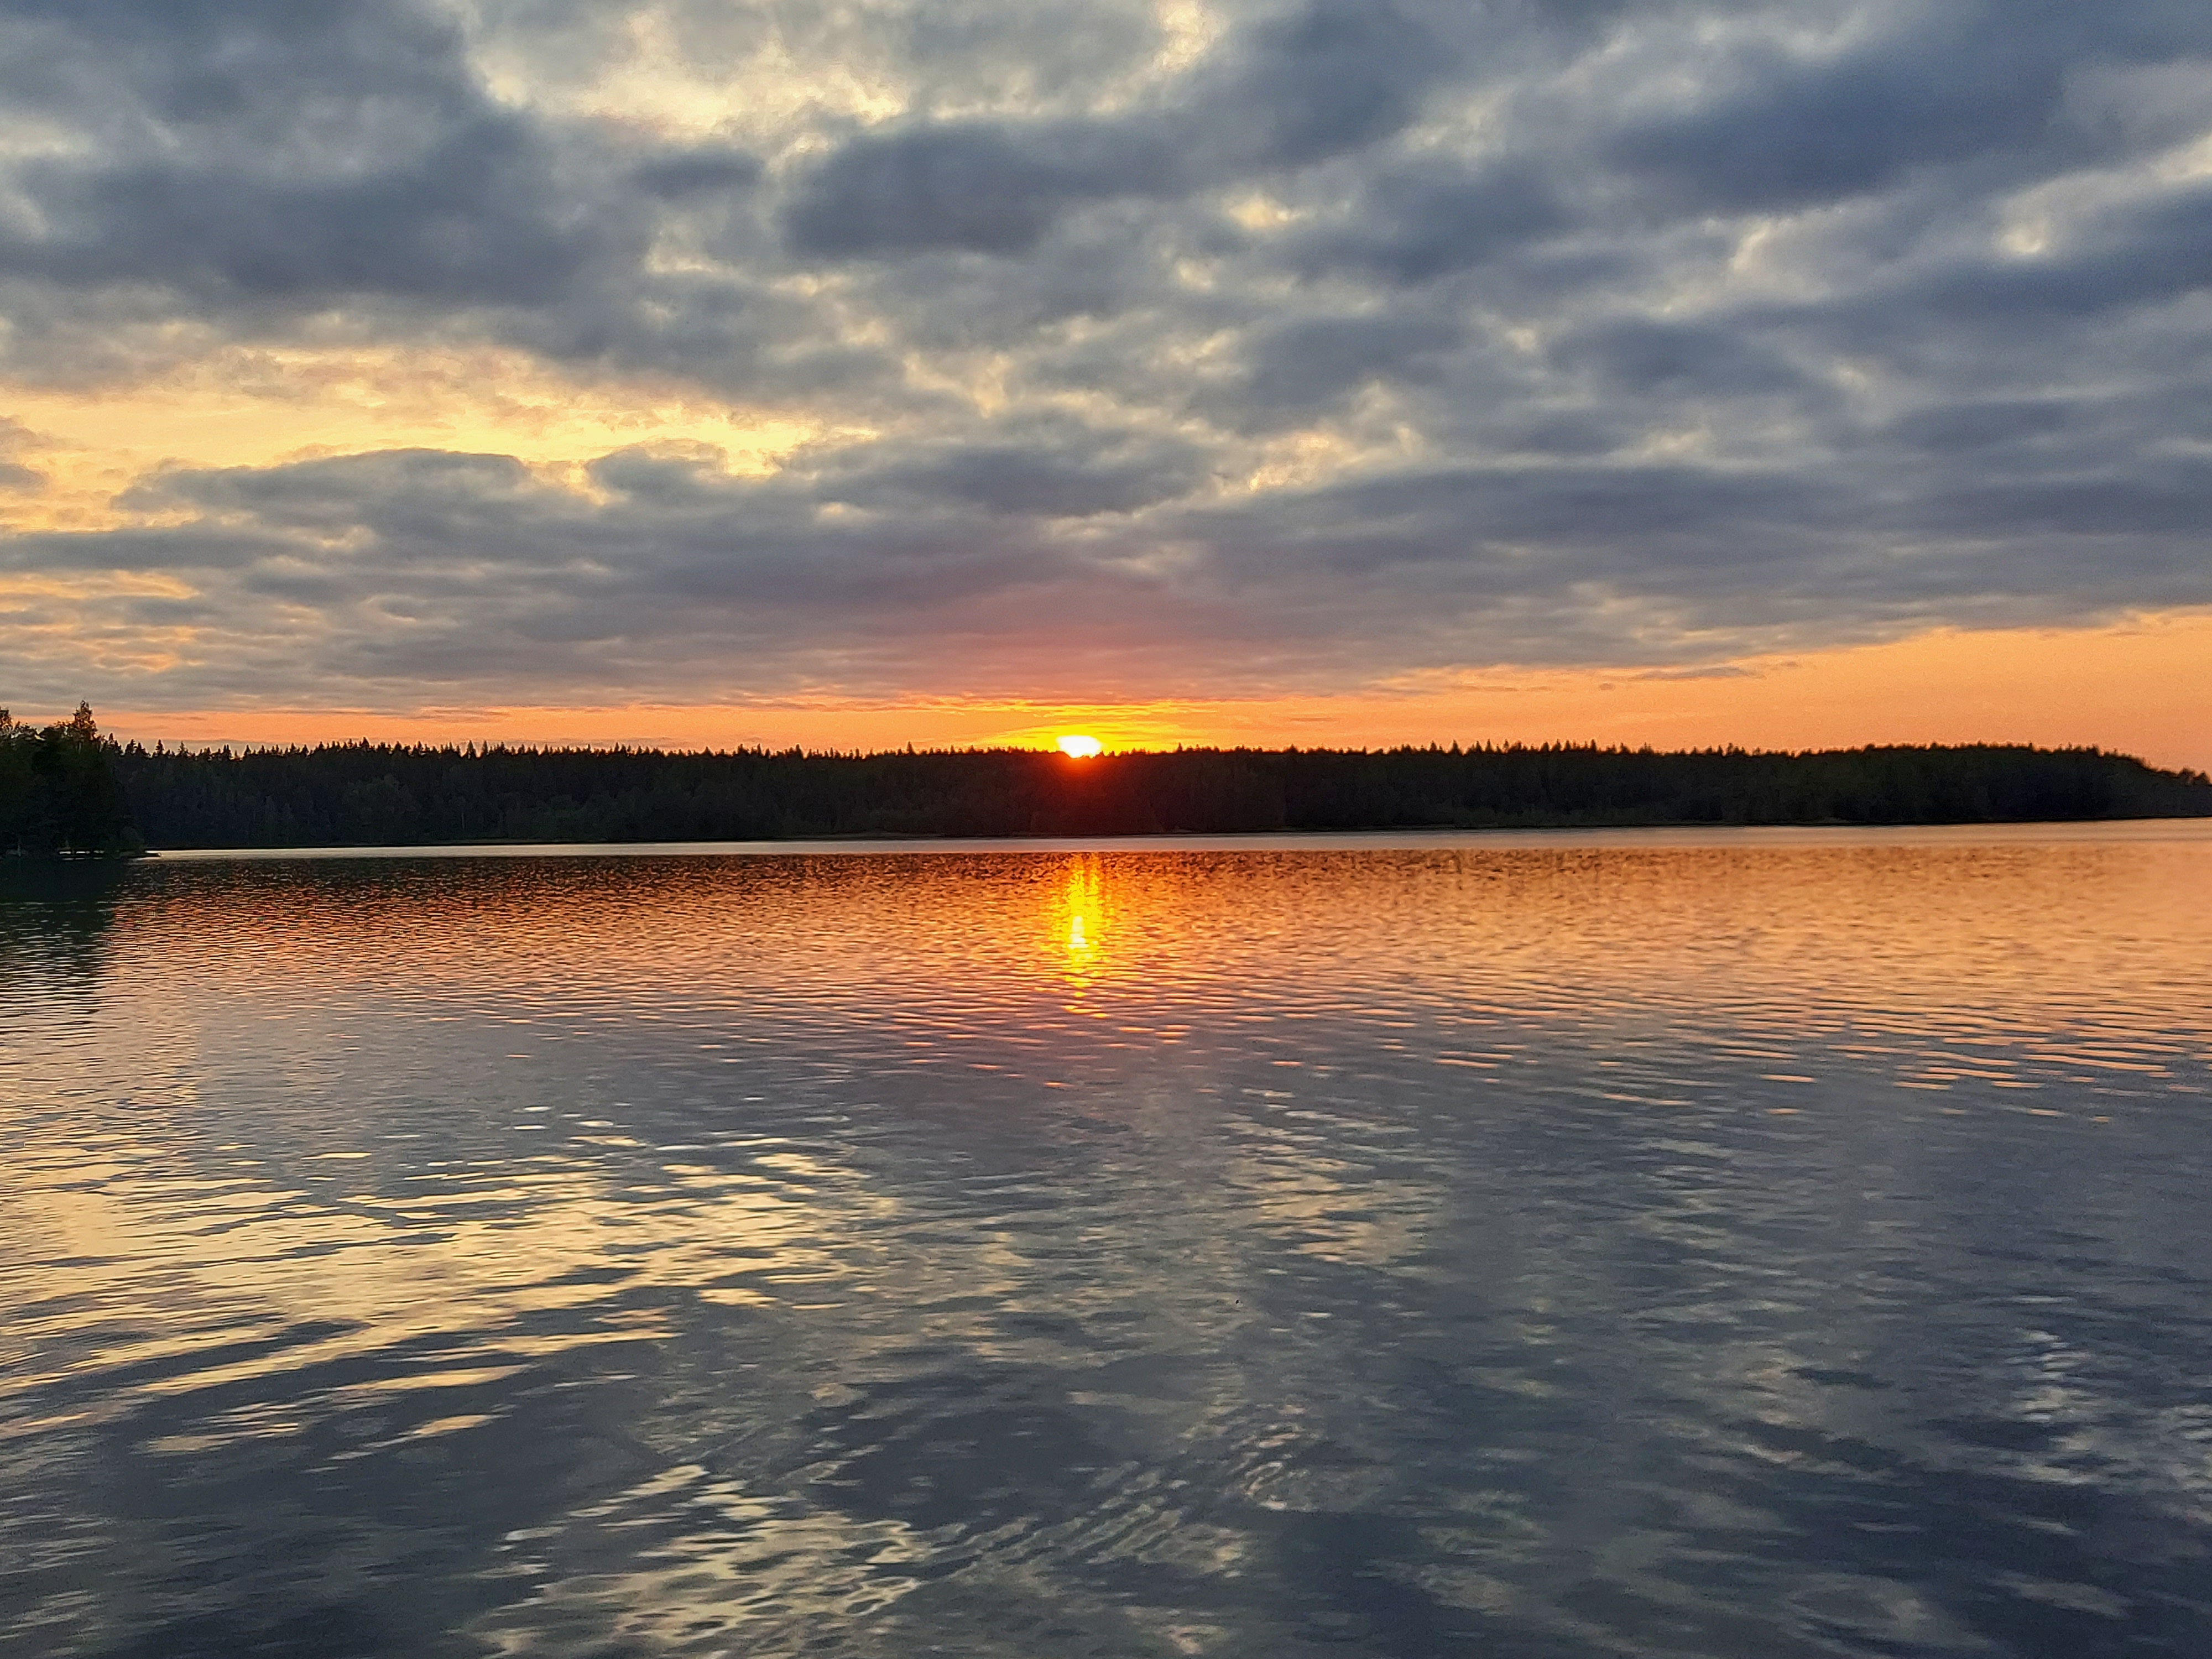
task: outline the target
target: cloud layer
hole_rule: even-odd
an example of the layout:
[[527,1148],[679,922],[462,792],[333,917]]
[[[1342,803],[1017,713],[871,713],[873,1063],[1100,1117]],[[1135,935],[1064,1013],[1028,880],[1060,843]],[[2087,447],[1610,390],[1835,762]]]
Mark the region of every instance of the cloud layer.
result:
[[[152,386],[209,385],[270,415],[214,463],[204,442],[97,455],[23,422],[0,425],[0,650],[17,701],[167,706],[717,697],[811,688],[1083,698],[1354,687],[1411,671],[1506,663],[1692,666],[1745,652],[2212,604],[2212,9],[2181,0],[1829,3],[1329,0],[1273,5],[964,0],[824,5],[486,0],[471,6],[221,0],[0,0],[0,374],[22,399],[100,399],[118,422]],[[408,378],[474,360],[513,364],[605,416],[606,441],[549,454],[544,409],[463,422]],[[374,445],[302,436],[349,363],[382,362]],[[703,441],[674,404],[793,434],[765,459]]]

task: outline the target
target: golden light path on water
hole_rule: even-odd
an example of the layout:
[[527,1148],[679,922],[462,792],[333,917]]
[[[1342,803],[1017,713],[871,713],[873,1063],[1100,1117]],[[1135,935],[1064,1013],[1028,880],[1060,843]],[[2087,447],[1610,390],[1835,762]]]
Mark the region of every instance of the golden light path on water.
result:
[[2200,1198],[2212,1161],[2212,833],[2157,824],[2015,830],[1485,837],[673,855],[185,860],[11,887],[1,900],[0,1222],[0,1653],[2104,1653],[2207,1633],[2195,1576],[2212,1540],[2212,1258]]

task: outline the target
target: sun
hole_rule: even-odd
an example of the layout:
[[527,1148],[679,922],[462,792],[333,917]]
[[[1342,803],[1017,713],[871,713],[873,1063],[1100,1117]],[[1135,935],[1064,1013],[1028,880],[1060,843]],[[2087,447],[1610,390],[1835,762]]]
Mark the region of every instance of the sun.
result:
[[1057,740],[1057,746],[1062,753],[1074,758],[1089,758],[1099,756],[1103,751],[1103,745],[1100,740],[1094,737],[1079,734],[1061,735]]

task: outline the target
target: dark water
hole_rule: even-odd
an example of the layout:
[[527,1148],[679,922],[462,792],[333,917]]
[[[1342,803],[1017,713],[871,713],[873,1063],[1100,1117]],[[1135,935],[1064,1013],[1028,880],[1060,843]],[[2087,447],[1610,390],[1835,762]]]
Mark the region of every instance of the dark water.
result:
[[756,1655],[1721,1656],[2212,1655],[2212,847],[2203,825],[2091,830],[1466,841],[1405,848],[198,862],[0,880],[0,1653],[133,1656]]

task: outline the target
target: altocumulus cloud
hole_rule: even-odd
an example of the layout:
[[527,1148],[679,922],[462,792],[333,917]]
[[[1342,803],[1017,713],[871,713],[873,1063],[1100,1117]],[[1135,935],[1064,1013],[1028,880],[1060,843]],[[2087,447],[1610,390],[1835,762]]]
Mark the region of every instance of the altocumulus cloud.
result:
[[[2196,0],[1888,0],[1887,3],[1380,0],[1164,5],[1107,0],[879,0],[868,6],[256,0],[0,0],[0,371],[19,392],[112,400],[258,353],[278,404],[354,354],[483,352],[633,415],[626,441],[561,457],[437,423],[384,447],[149,465],[91,510],[52,511],[52,445],[29,424],[0,423],[0,641],[15,697],[160,705],[724,696],[803,688],[1091,696],[1355,686],[1405,669],[1503,662],[1621,664],[1666,673],[1723,653],[2212,603],[2212,10]],[[653,423],[671,399],[780,421],[799,435],[761,465]]]

